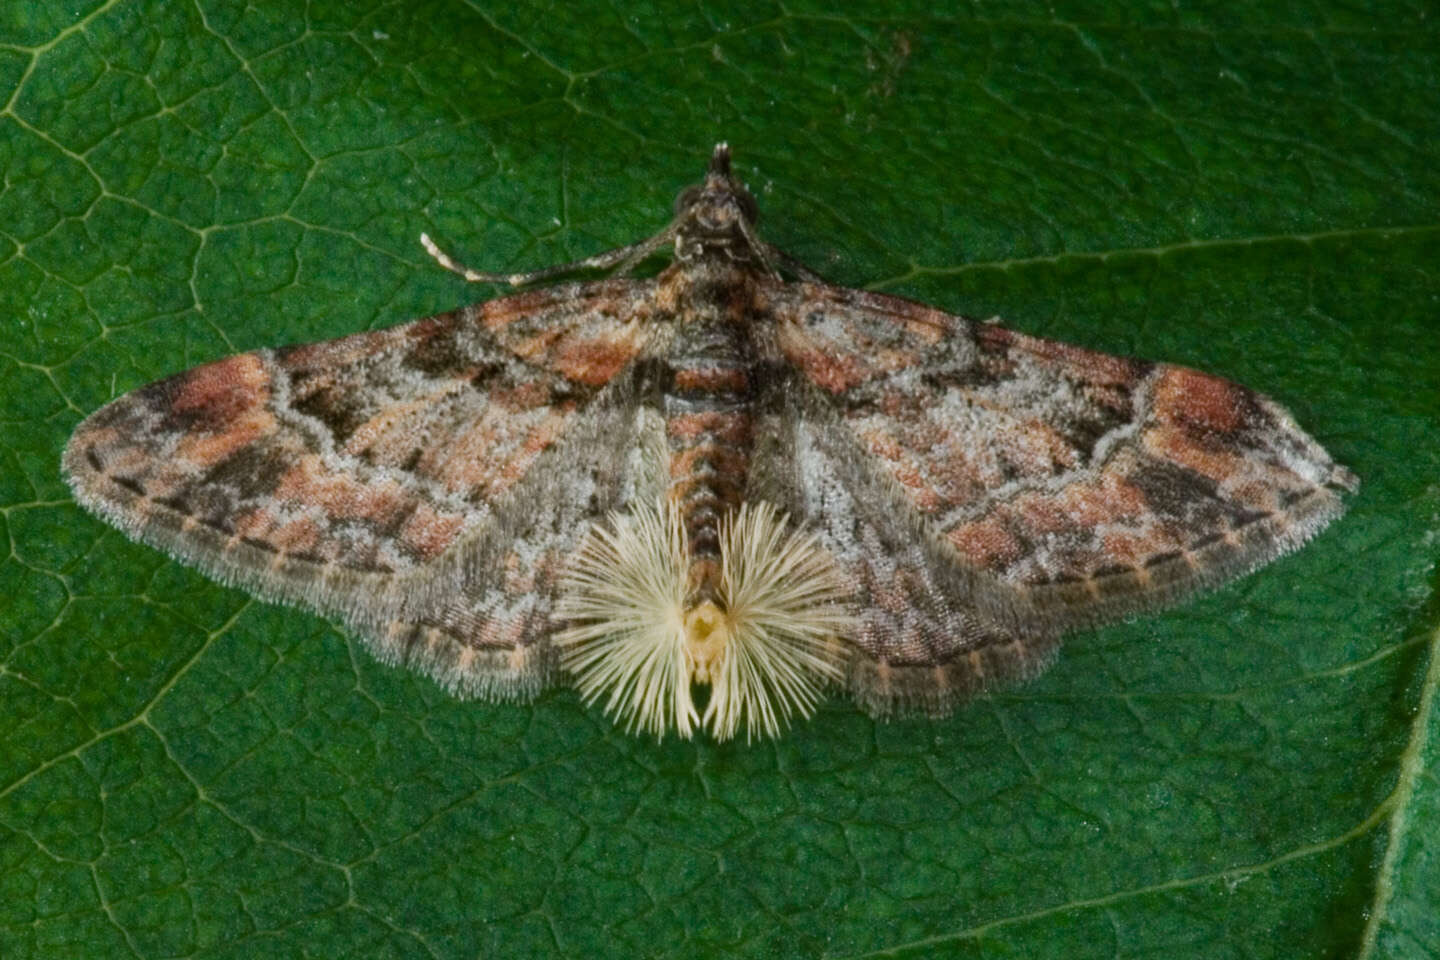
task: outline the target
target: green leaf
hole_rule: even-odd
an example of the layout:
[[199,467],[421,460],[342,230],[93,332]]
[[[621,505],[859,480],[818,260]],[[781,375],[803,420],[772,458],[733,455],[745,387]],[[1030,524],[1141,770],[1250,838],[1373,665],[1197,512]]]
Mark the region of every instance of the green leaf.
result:
[[[971,7],[939,16],[926,4],[675,5],[672,11],[613,6],[112,1],[0,8],[0,522],[10,548],[0,567],[0,951],[6,957],[299,956],[1434,957],[1440,872],[1437,545],[1440,511],[1440,86],[1440,38],[1420,7],[1302,4]],[[454,702],[425,679],[379,665],[325,621],[217,586],[79,511],[58,475],[58,452],[80,418],[124,390],[230,352],[389,325],[488,295],[437,269],[416,243],[422,229],[484,269],[534,268],[653,234],[721,138],[760,198],[765,235],[838,283],[875,287],[1096,349],[1186,363],[1270,393],[1364,482],[1349,514],[1302,552],[1175,612],[1072,637],[1045,677],[939,720],[876,724],[838,697],[779,743],[754,746],[629,739],[565,690],[525,707]]]

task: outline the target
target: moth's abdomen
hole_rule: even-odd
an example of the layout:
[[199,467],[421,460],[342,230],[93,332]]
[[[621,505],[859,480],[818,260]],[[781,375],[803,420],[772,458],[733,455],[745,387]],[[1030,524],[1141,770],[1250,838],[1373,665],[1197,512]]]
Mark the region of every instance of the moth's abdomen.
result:
[[690,587],[697,600],[710,598],[719,575],[721,520],[738,511],[743,500],[750,466],[753,441],[752,387],[746,349],[739,330],[718,326],[686,331],[677,351],[670,357],[662,404],[669,454],[669,499],[679,510],[687,534],[691,559]]

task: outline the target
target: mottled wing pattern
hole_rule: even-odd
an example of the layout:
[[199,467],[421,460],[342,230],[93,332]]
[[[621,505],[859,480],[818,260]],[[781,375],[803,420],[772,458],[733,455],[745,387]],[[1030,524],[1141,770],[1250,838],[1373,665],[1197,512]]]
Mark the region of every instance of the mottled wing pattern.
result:
[[634,417],[635,393],[621,373],[643,348],[652,328],[624,310],[645,295],[646,281],[612,280],[524,293],[387,329],[304,346],[247,353],[208,364],[141,388],[100,409],[75,430],[62,463],[78,500],[135,538],[160,547],[223,581],[344,618],[385,660],[410,662],[459,692],[492,695],[533,693],[551,667],[535,643],[549,628],[550,585],[562,559],[576,547],[589,515],[614,503]]
[[947,712],[955,702],[999,683],[1017,681],[1043,670],[1058,648],[1059,632],[1046,625],[1017,623],[1015,609],[1022,593],[956,561],[952,551],[927,532],[904,496],[813,388],[802,382],[778,380],[776,404],[782,412],[762,423],[763,444],[749,495],[780,504],[803,529],[814,532],[837,566],[846,594],[846,611],[851,625],[844,637],[857,653],[846,665],[846,686],[861,705],[876,716],[916,709],[938,715]]
[[[916,536],[915,556],[887,579],[907,589],[947,597],[975,627],[942,639],[949,612],[940,610],[892,637],[861,638],[861,649],[884,665],[926,668],[953,661],[960,676],[973,651],[996,651],[1001,672],[1026,672],[1065,628],[1168,604],[1198,588],[1237,576],[1304,542],[1344,510],[1337,491],[1357,485],[1276,403],[1239,385],[1183,367],[1111,356],[974,322],[896,297],[811,284],[794,284],[776,292],[776,345],[801,375],[794,402],[801,433],[797,462],[804,484],[877,488],[877,525]],[[830,531],[833,547],[861,580],[878,575],[853,531]],[[803,513],[806,522],[826,526],[824,503],[813,503]],[[1007,638],[1031,637],[1029,647]],[[873,600],[884,590],[866,587]]]

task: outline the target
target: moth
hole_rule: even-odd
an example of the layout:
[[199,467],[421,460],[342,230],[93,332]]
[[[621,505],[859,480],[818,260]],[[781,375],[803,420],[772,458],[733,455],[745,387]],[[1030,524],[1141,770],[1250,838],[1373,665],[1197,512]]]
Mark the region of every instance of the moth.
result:
[[[421,236],[438,263],[473,281],[526,285],[589,269],[607,277],[535,288],[376,332],[228,357],[139,388],[93,413],[72,434],[62,468],[78,502],[132,537],[258,596],[337,617],[383,661],[414,667],[460,697],[524,700],[563,680],[632,731],[774,736],[839,684],[870,714],[944,713],[971,694],[1035,674],[1053,658],[1063,632],[1176,603],[1294,550],[1338,516],[1359,483],[1268,397],[1182,366],[1112,356],[967,319],[899,297],[834,286],[757,235],[757,202],[732,172],[728,146],[716,146],[703,182],[679,194],[670,225],[650,239],[575,262],[512,276],[470,271]],[[633,277],[631,268],[670,246],[673,261],[655,277]]]

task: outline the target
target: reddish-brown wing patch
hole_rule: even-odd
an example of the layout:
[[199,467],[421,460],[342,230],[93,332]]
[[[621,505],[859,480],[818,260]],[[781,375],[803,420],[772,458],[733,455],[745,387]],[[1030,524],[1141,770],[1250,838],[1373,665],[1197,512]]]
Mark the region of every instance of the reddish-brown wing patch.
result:
[[1335,490],[1355,483],[1277,404],[1243,387],[1185,368],[1115,357],[966,320],[900,298],[802,283],[786,290],[789,300],[778,305],[778,347],[815,388],[816,401],[832,409],[934,537],[952,549],[958,562],[1027,591],[1035,623],[1063,624],[1163,603],[1195,587],[1229,578],[1305,541],[1343,509]]
[[946,712],[958,699],[1040,672],[1058,649],[1059,631],[1045,623],[1022,619],[1023,591],[957,562],[953,551],[935,539],[918,536],[912,512],[893,482],[862,453],[834,412],[800,402],[783,419],[775,448],[789,451],[789,463],[766,479],[763,495],[785,505],[797,522],[815,534],[845,581],[847,612],[854,623],[844,636],[855,652],[847,667],[847,684],[857,700],[877,716],[898,711]]
[[65,452],[64,467],[78,500],[138,539],[155,544],[218,577],[268,595],[339,613],[359,623],[377,623],[393,611],[415,612],[405,577],[440,558],[489,521],[494,508],[563,437],[592,399],[642,348],[646,327],[625,311],[643,298],[643,283],[620,280],[522,294],[380,331],[304,346],[235,356],[150,384],[103,407],[77,428]]

